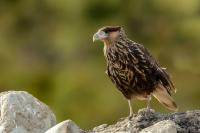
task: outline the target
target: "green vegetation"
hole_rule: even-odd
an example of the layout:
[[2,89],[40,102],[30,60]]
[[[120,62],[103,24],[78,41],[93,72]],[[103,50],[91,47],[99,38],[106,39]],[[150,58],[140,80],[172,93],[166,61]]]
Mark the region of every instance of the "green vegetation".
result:
[[[167,0],[163,1],[159,0],[83,0],[78,1],[74,0],[0,0],[0,85],[1,91],[16,89],[28,91],[49,105],[57,115],[58,121],[70,118],[83,128],[89,128],[102,123],[110,123],[128,115],[128,107],[127,102],[120,93],[116,89],[104,72],[106,67],[102,51],[103,46],[100,42],[93,45],[92,37],[96,30],[105,25],[120,25],[124,27],[128,35],[131,39],[144,44],[171,74],[176,86],[178,90],[174,96],[179,106],[180,111],[196,109],[200,107],[200,84],[199,86],[200,77],[200,0]],[[145,106],[145,102],[137,101],[133,101],[134,112]],[[157,102],[153,101],[153,107],[158,111],[168,111]]]

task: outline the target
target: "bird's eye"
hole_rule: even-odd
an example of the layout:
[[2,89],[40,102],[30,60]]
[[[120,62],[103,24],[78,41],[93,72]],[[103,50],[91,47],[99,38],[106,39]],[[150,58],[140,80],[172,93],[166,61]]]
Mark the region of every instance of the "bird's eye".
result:
[[104,31],[99,31],[101,32],[98,34],[103,35],[108,34]]
[[109,30],[103,30],[102,32],[106,33],[107,35],[108,31]]

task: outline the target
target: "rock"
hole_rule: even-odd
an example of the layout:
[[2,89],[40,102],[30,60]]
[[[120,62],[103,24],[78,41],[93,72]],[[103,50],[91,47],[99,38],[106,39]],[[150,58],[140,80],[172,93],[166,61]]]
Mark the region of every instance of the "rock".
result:
[[99,126],[93,128],[93,130],[98,131],[100,132],[105,130],[105,128],[109,125],[107,124],[103,124]]
[[0,113],[1,111],[0,120],[0,133],[43,133],[50,128],[55,125],[56,121],[55,117],[51,110],[48,107],[48,106],[38,100],[31,95],[26,92],[22,91],[8,91],[10,92],[6,92],[0,93]]
[[174,122],[170,120],[165,120],[160,122],[159,122],[151,126],[146,128],[139,132],[142,133],[177,133],[176,127]]
[[67,121],[64,121],[56,125],[44,133],[83,133],[84,131],[79,128],[74,122],[70,120],[65,120]]
[[165,114],[157,112],[153,110],[147,111],[146,109],[142,109],[138,111],[138,114],[135,114],[131,119],[127,118],[122,119],[112,125],[107,125],[105,124],[95,127],[91,130],[87,131],[89,133],[136,133],[140,132],[145,133],[169,133],[167,132],[173,133],[177,131],[179,133],[189,133],[187,132],[196,133],[200,132],[200,110],[189,111],[185,112],[180,112]]
[[136,114],[131,118],[125,118],[121,119],[113,125],[104,124],[96,127],[88,131],[84,131],[79,128],[73,121],[69,120],[64,121],[56,125],[56,120],[54,115],[47,105],[46,105],[26,92],[20,91],[11,91],[7,92],[0,93],[0,133],[177,133],[175,132],[182,133],[200,133],[200,110],[196,110],[184,112],[180,112],[165,114],[157,112],[153,110],[149,110],[143,109],[139,110],[137,114]]

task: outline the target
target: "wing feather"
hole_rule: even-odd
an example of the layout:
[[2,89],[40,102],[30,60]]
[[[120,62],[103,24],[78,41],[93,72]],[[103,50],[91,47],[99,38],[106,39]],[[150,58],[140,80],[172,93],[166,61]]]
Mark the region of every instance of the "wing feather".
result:
[[[157,81],[157,83],[155,84],[161,83],[165,88],[170,95],[172,90],[176,91],[175,87],[169,75],[166,70],[166,69],[167,68],[163,69],[149,52],[143,45],[136,43],[132,41],[130,41],[129,43],[128,41],[128,45],[129,53],[132,55],[129,55],[135,57],[131,59],[135,59],[131,62],[133,62],[134,67],[136,67],[136,71],[143,76],[145,76],[145,80],[146,79],[153,81]],[[148,76],[150,77],[147,77]]]

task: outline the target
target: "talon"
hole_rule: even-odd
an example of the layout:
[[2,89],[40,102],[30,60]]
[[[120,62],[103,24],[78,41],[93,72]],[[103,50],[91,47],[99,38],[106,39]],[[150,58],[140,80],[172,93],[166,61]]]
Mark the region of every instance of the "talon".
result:
[[133,114],[130,114],[128,117],[129,120],[131,120],[133,116]]

